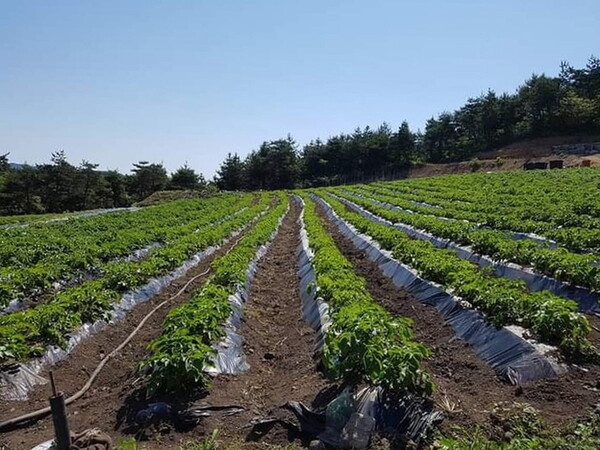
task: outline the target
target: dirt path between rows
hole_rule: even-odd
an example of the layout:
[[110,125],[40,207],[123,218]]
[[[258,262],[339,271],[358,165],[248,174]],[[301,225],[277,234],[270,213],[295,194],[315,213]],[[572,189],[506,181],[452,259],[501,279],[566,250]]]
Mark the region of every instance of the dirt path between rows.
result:
[[[314,335],[312,329],[302,321],[296,258],[296,249],[299,243],[299,230],[298,219],[301,208],[292,200],[291,208],[269,250],[261,260],[250,290],[249,299],[245,306],[245,320],[240,330],[245,341],[244,350],[251,369],[239,376],[218,376],[205,401],[212,405],[238,404],[246,409],[243,413],[225,418],[210,418],[202,425],[205,432],[219,428],[221,438],[226,442],[239,442],[239,448],[268,448],[272,444],[283,444],[293,441],[301,444],[301,437],[289,432],[279,425],[260,431],[265,433],[253,433],[248,424],[252,419],[269,417],[290,418],[292,414],[280,407],[290,400],[301,401],[308,405],[315,405],[315,399],[321,406],[335,388],[328,382],[317,368],[317,362],[313,359]],[[257,444],[241,444],[253,441]]]
[[495,402],[513,402],[528,403],[541,412],[547,423],[553,426],[565,426],[570,419],[587,418],[594,406],[600,402],[600,367],[591,364],[581,368],[572,367],[566,375],[554,380],[543,380],[517,388],[501,381],[490,367],[478,358],[467,343],[457,338],[451,327],[447,325],[435,308],[425,305],[401,288],[394,285],[368,257],[364,252],[357,250],[349,239],[342,235],[326,217],[323,208],[318,207],[319,216],[341,251],[352,262],[357,273],[367,280],[367,287],[375,300],[393,314],[411,318],[416,340],[432,349],[432,355],[423,365],[432,375],[437,388],[433,398],[438,405],[455,411],[449,414],[444,426],[455,424],[466,426],[488,423]]
[[[109,361],[88,392],[79,400],[68,407],[68,420],[72,431],[80,431],[88,428],[97,427],[111,435],[116,442],[125,437],[119,429],[123,420],[123,406],[130,393],[135,390],[138,379],[136,372],[137,364],[149,354],[146,348],[149,342],[160,335],[162,322],[169,310],[189,300],[192,292],[202,284],[207,276],[201,276],[192,283],[180,296],[157,311],[124,349],[116,357]],[[238,240],[237,236],[189,271],[182,277],[174,281],[158,295],[134,308],[123,320],[108,326],[96,335],[79,344],[71,354],[52,368],[59,390],[63,391],[67,397],[78,391],[87,381],[90,375],[105,354],[109,353],[127,337],[144,317],[158,304],[177,293],[189,280],[207,270],[214,259],[223,254]],[[4,445],[9,449],[28,449],[53,437],[53,428],[51,418],[47,417],[26,428],[0,434],[0,449]],[[0,402],[0,419],[7,419],[48,406],[49,386],[38,386],[27,402]],[[47,377],[49,371],[45,370],[41,375]]]

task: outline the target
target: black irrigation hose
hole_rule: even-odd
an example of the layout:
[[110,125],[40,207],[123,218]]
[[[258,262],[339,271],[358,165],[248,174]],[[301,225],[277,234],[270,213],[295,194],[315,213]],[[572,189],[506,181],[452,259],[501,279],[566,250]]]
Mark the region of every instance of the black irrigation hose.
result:
[[[65,404],[68,405],[74,402],[83,396],[89,389],[97,377],[108,361],[122,350],[131,340],[145,324],[152,315],[166,304],[178,297],[197,279],[208,274],[211,271],[210,266],[207,270],[193,277],[174,295],[162,302],[150,311],[140,322],[137,326],[120,345],[102,359],[84,386],[77,392],[65,400]],[[46,407],[17,417],[6,421],[0,422],[0,432],[7,428],[12,428],[20,424],[40,418],[50,413],[51,411],[50,407]],[[241,240],[241,235],[236,241],[223,255],[227,255]]]

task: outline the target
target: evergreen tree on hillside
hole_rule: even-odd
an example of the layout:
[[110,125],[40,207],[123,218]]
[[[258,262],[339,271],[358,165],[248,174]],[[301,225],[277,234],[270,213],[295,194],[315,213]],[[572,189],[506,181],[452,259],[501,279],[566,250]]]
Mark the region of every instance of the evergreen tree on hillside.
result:
[[0,156],[0,173],[2,173],[8,171],[10,166],[9,164],[8,157],[9,153],[8,152]]
[[219,188],[219,189],[229,191],[234,191],[243,189],[244,166],[238,155],[229,153],[224,161],[219,168],[215,177],[215,182]]
[[147,161],[142,161],[133,164],[132,175],[130,179],[130,185],[138,200],[146,198],[151,194],[157,191],[162,190],[166,187],[169,180],[168,179],[167,171],[162,164],[150,163]]
[[175,171],[171,176],[170,188],[178,190],[194,190],[203,188],[207,184],[203,176],[198,174],[191,168],[186,164]]
[[391,154],[390,156],[393,163],[394,169],[398,169],[403,168],[409,165],[411,160],[415,155],[416,139],[415,134],[411,131],[407,121],[403,121],[398,130],[390,139],[389,149]]

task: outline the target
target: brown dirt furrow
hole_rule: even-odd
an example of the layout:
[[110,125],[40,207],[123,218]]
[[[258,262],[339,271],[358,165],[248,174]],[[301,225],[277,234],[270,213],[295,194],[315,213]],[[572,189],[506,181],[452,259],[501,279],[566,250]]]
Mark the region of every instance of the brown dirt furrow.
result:
[[437,388],[433,398],[440,407],[455,410],[448,415],[446,423],[467,426],[486,423],[495,404],[501,402],[527,402],[538,410],[547,423],[558,426],[565,425],[569,419],[588,417],[592,407],[600,402],[600,368],[596,365],[588,365],[582,368],[572,367],[566,375],[554,380],[543,380],[517,388],[500,380],[492,369],[475,355],[469,344],[457,338],[451,327],[445,323],[441,315],[433,307],[425,305],[413,297],[405,290],[394,285],[367,256],[364,252],[357,250],[349,239],[343,236],[326,217],[323,210],[319,208],[320,217],[343,254],[352,262],[357,273],[367,280],[367,287],[374,299],[392,314],[411,318],[416,340],[428,346],[433,353],[423,365],[432,375]]
[[[80,399],[68,407],[70,428],[75,431],[96,427],[108,433],[117,441],[124,436],[118,429],[123,419],[122,414],[124,402],[136,388],[139,381],[136,373],[137,364],[146,357],[148,353],[146,348],[149,342],[160,335],[162,323],[169,310],[189,300],[192,292],[204,282],[207,276],[202,276],[193,282],[180,296],[157,311],[124,349],[118,355],[108,362],[88,392]],[[189,280],[207,270],[214,258],[225,253],[238,239],[232,240],[189,271],[186,275],[176,280],[158,295],[133,309],[123,320],[108,326],[96,335],[84,341],[64,360],[52,367],[59,390],[64,391],[66,398],[81,389],[104,355],[109,353],[123,341],[149,312],[161,302],[177,293]],[[6,433],[0,433],[0,449],[3,443],[9,449],[26,449],[51,438],[53,434],[52,419],[48,417],[23,428]],[[48,406],[49,386],[38,386],[27,402],[0,402],[0,420],[7,419]],[[40,375],[48,377],[48,369]]]
[[251,369],[238,376],[218,376],[205,401],[212,405],[239,404],[246,409],[243,413],[225,418],[212,418],[204,423],[204,430],[220,429],[222,440],[236,442],[258,441],[246,448],[268,448],[269,444],[290,442],[300,438],[277,425],[263,436],[252,434],[248,424],[252,419],[269,417],[290,418],[290,413],[280,407],[290,400],[301,401],[310,405],[320,392],[331,385],[317,369],[317,362],[313,359],[314,337],[312,330],[301,320],[299,289],[295,251],[299,242],[299,228],[297,220],[301,210],[293,201],[292,206],[269,250],[260,263],[251,287],[249,299],[245,306],[245,319],[240,331],[245,341],[244,350]]

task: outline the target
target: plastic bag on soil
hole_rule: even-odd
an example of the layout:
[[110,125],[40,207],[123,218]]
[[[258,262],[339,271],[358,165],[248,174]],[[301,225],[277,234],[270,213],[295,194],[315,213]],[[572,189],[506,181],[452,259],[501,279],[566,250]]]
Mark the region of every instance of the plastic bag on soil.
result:
[[457,336],[471,345],[477,356],[497,371],[501,377],[516,385],[546,378],[553,378],[566,370],[537,350],[535,346],[507,328],[497,328],[487,323],[479,311],[464,308],[459,299],[444,291],[440,285],[420,278],[414,270],[394,259],[389,252],[380,249],[379,245],[368,236],[360,233],[336,214],[328,203],[319,197],[313,196],[316,201],[324,207],[327,215],[345,237],[350,239],[357,248],[366,252],[369,258],[377,264],[385,275],[397,286],[402,287],[422,302],[435,307],[454,330]]
[[[491,266],[497,276],[524,281],[530,290],[535,291],[548,290],[556,295],[576,301],[579,306],[579,310],[585,313],[600,312],[600,304],[598,300],[598,294],[582,287],[578,287],[535,272],[530,269],[517,264],[496,261],[487,256],[476,253],[469,247],[460,245],[446,239],[440,238],[406,224],[392,222],[375,215],[355,203],[343,198],[330,194],[335,198],[368,219],[397,229],[404,232],[413,238],[428,241],[438,248],[450,249],[456,252],[457,256],[481,267]],[[393,209],[393,205],[370,199],[369,200],[389,209]],[[517,233],[520,239],[524,239],[527,234],[523,233]]]
[[217,352],[212,361],[213,366],[205,369],[207,373],[214,375],[221,374],[239,374],[249,369],[243,350],[243,339],[239,332],[244,313],[243,307],[247,300],[249,294],[252,281],[258,268],[259,263],[270,247],[273,240],[277,234],[283,220],[289,211],[289,204],[286,212],[279,219],[278,224],[266,243],[259,247],[246,272],[246,281],[244,285],[239,287],[234,294],[230,295],[228,299],[232,307],[233,311],[231,315],[224,326],[225,330],[225,337],[217,344],[213,346]]
[[348,387],[322,411],[316,412],[299,402],[290,402],[286,405],[293,411],[300,423],[302,431],[335,448],[363,450],[367,449],[374,435],[379,434],[401,441],[418,443],[427,430],[443,419],[442,413],[433,409],[432,405],[423,399],[407,394],[391,395],[379,387],[366,387],[353,394]]

